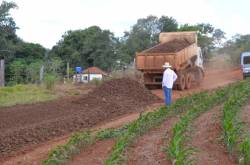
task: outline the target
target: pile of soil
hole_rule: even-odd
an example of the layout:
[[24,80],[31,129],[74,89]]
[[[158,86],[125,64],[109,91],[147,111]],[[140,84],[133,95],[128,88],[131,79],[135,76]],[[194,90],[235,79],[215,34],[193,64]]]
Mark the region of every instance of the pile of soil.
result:
[[188,40],[182,39],[175,39],[175,40],[157,45],[141,53],[175,53],[179,51],[192,44],[194,43],[190,43]]
[[55,137],[61,136],[69,133],[91,127],[106,120],[106,121],[124,114],[143,111],[143,107],[154,103],[161,102],[161,100],[137,82],[129,79],[122,78],[109,81],[98,87],[88,94],[74,98],[70,98],[30,105],[19,105],[12,107],[4,108],[0,108],[0,156],[6,156],[10,154],[27,146],[37,144],[51,139]]

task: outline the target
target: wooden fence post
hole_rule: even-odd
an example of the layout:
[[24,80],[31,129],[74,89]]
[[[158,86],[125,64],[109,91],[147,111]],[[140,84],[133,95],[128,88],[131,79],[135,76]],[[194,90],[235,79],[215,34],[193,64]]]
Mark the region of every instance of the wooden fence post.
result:
[[5,72],[4,59],[0,59],[0,87],[3,87],[5,84]]

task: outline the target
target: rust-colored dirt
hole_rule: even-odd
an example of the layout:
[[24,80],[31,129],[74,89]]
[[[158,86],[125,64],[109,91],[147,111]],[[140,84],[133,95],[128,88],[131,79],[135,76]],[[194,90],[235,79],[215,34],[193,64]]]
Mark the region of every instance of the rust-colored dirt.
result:
[[171,163],[170,162],[166,160],[166,154],[161,151],[161,147],[165,146],[169,143],[171,136],[171,129],[172,127],[176,122],[178,118],[176,117],[172,117],[168,119],[160,126],[161,127],[152,130],[146,134],[136,140],[133,145],[129,148],[127,152],[128,158],[128,164],[131,165],[167,165],[171,165]]
[[[240,69],[236,68],[234,69],[206,69],[204,78],[200,84],[192,84],[192,85],[191,89],[182,91],[174,90],[173,93],[173,97],[172,95],[173,100],[186,96],[190,95],[194,93],[197,93],[202,91],[209,90],[224,86],[231,83],[241,80],[242,80],[242,75]],[[153,93],[164,100],[164,97],[162,89],[156,89],[158,90],[153,90],[152,93]]]
[[88,94],[77,98],[65,99],[31,105],[22,105],[6,108],[0,108],[0,158],[1,158],[11,155],[15,151],[22,149],[24,147],[41,143],[66,134],[85,128],[89,128],[99,123],[125,114],[142,111],[144,107],[153,103],[161,101],[161,100],[153,95],[138,83],[128,79],[116,79],[108,82],[97,88]]
[[71,165],[99,165],[104,164],[104,162],[107,158],[112,149],[112,146],[115,144],[115,140],[114,139],[110,139],[108,140],[98,141],[97,143],[84,149],[81,153],[73,158],[68,164]]
[[[29,164],[36,165],[40,165],[42,161],[46,159],[50,150],[54,148],[59,145],[65,144],[68,139],[69,139],[70,135],[68,135],[48,141],[41,144],[40,145],[32,146],[25,148],[21,151],[17,153],[16,154],[16,155],[11,157],[7,159],[3,162],[3,165],[17,165],[15,164],[21,165],[25,165]],[[107,122],[108,121],[101,122],[91,129],[91,131],[97,131],[101,129],[113,128],[117,128],[122,126],[137,119],[140,115],[140,112],[136,112],[136,113],[124,115],[113,119],[111,119]],[[145,112],[153,111],[154,110],[160,106],[162,106],[162,103],[156,103],[145,108]]]
[[221,106],[218,106],[213,109],[209,111],[204,113],[193,122],[192,129],[193,129],[190,133],[191,140],[188,144],[192,147],[194,147],[199,150],[195,153],[193,155],[196,164],[209,165],[236,165],[237,163],[236,159],[232,157],[226,152],[226,148],[220,138],[222,135],[221,119],[222,115],[222,111]]

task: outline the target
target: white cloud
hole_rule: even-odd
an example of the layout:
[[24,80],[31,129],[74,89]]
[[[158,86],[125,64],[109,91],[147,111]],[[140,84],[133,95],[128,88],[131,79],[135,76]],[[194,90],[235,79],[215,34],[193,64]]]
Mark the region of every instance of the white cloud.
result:
[[[12,14],[17,24],[21,28],[17,32],[18,35],[26,41],[31,42],[39,43],[46,47],[50,48],[58,42],[62,35],[68,30],[83,29],[93,25],[97,25],[104,29],[109,29],[118,36],[121,36],[125,30],[129,30],[131,26],[135,23],[138,18],[143,18],[151,14],[160,17],[161,15],[172,16],[180,23],[188,23],[192,24],[202,22],[208,22],[215,26],[220,28],[228,33],[232,34],[237,32],[248,33],[250,28],[246,18],[239,15],[232,19],[227,17],[227,14],[223,15],[224,10],[219,10],[209,0],[192,0],[188,1],[184,0],[174,0],[176,1],[168,0],[73,0],[69,1],[63,0],[18,0],[14,1],[18,4],[19,9],[12,12]],[[217,1],[215,5],[223,5]]]

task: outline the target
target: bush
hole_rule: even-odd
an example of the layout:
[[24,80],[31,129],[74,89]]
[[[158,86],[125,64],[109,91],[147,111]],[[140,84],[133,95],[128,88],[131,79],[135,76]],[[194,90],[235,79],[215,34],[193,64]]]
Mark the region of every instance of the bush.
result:
[[47,74],[46,76],[45,74],[44,81],[44,82],[46,89],[53,89],[55,85],[57,80],[57,76],[53,74]]

